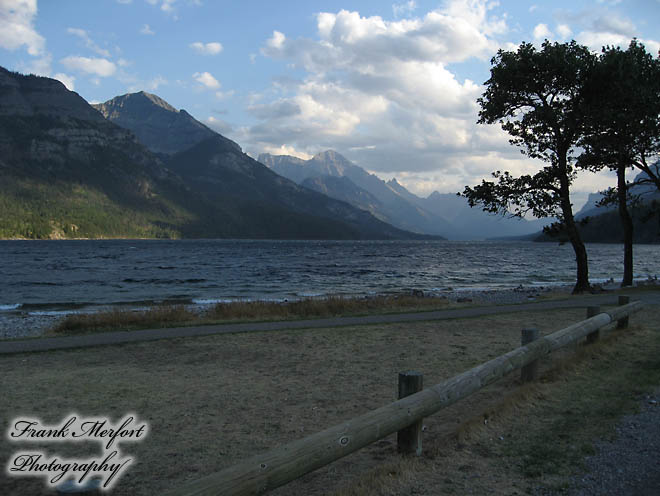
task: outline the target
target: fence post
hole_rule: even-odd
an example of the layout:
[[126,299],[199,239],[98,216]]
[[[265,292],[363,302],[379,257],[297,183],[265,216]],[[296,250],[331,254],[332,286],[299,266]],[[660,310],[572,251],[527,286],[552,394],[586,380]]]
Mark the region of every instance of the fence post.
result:
[[[536,380],[538,376],[538,371],[539,361],[538,359],[531,362],[527,365],[521,368],[521,379],[523,383]],[[533,328],[531,329],[523,329],[521,333],[521,345],[523,346],[532,342],[538,339],[539,335],[538,329]]]
[[[600,332],[601,331],[597,330],[586,336],[586,340],[587,344],[592,344],[599,340]],[[600,306],[588,306],[587,309],[587,319],[595,316],[600,313]]]
[[[423,419],[420,420],[397,432],[397,448],[399,453],[406,454],[414,454],[419,457],[422,452],[422,425]],[[415,371],[408,371],[399,373],[398,380],[398,398],[401,399],[422,390],[423,388],[423,374]]]
[[[627,316],[617,321],[617,329],[620,329],[627,328],[629,323],[629,317]],[[618,298],[618,305],[621,306],[625,305],[630,303],[630,296],[620,295]]]

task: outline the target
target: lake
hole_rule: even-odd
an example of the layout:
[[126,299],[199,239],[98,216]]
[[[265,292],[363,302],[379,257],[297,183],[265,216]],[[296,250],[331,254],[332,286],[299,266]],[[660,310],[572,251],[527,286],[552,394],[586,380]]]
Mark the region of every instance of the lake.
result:
[[[65,312],[71,309],[91,309],[107,305],[145,305],[158,302],[176,302],[202,305],[222,301],[257,299],[280,301],[314,296],[394,293],[416,289],[437,292],[466,289],[501,289],[522,286],[541,286],[573,284],[575,275],[574,254],[569,244],[523,242],[427,241],[268,241],[234,240],[72,240],[68,241],[0,241],[0,312],[40,314]],[[621,279],[623,246],[614,244],[588,244],[591,282]],[[636,245],[634,275],[640,280],[660,274],[660,245]]]

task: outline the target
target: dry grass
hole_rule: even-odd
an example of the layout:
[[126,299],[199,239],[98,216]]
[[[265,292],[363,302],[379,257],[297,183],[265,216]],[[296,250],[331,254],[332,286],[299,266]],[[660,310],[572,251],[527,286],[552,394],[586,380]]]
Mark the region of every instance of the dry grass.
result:
[[[152,495],[229,466],[249,456],[340,423],[395,399],[397,372],[404,370],[421,370],[430,386],[518,346],[522,327],[538,327],[543,335],[584,319],[584,309],[526,312],[462,320],[227,335],[7,356],[0,360],[4,402],[0,402],[0,428],[6,431],[9,421],[19,415],[30,415],[55,424],[72,411],[88,416],[107,415],[115,419],[131,411],[150,422],[151,432],[145,442],[121,446],[138,460],[112,493],[118,495]],[[397,456],[393,435],[275,491],[275,495],[356,495],[522,494],[538,483],[560,484],[567,472],[565,467],[551,475],[546,465],[569,453],[574,438],[578,456],[589,442],[580,437],[584,424],[605,426],[631,405],[634,397],[654,380],[652,362],[660,356],[660,310],[653,307],[633,316],[631,330],[615,334],[589,351],[574,355],[572,349],[545,361],[543,381],[521,389],[515,373],[425,420],[424,451],[422,459],[402,459]],[[45,494],[40,479],[0,479],[0,494]],[[4,460],[22,446],[0,442],[0,459]],[[558,447],[534,458],[538,446]],[[626,402],[611,402],[611,394],[625,396]],[[63,454],[67,446],[59,443],[54,452]],[[585,436],[596,436],[600,430],[586,429]],[[592,417],[593,412],[603,412],[606,404],[607,416]]]
[[442,298],[430,298],[398,295],[396,296],[378,296],[363,298],[332,297],[324,298],[311,298],[282,303],[274,302],[253,301],[224,303],[219,303],[207,313],[206,317],[213,320],[253,320],[257,319],[278,320],[285,320],[368,314],[376,312],[383,313],[394,313],[402,310],[409,311],[431,310],[447,308],[449,304],[447,300]]
[[198,316],[183,305],[157,305],[141,311],[136,311],[119,308],[103,312],[84,314],[72,314],[65,317],[52,328],[49,333],[57,333],[55,334],[90,332],[110,330],[125,330],[154,327],[161,327],[185,324],[198,318]]
[[214,324],[222,322],[288,320],[342,316],[351,316],[375,313],[391,313],[405,311],[430,311],[449,307],[448,301],[443,298],[415,297],[404,295],[360,298],[332,297],[324,298],[312,298],[288,302],[242,301],[216,304],[205,312],[196,312],[183,305],[158,305],[142,311],[120,309],[88,314],[72,314],[65,317],[47,332],[49,334],[71,334],[89,332],[142,329],[162,327]]

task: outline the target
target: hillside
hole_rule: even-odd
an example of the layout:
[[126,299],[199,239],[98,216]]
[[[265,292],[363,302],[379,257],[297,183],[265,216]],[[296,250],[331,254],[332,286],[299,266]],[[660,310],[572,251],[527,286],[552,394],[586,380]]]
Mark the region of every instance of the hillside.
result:
[[465,199],[452,194],[433,193],[426,198],[420,198],[409,191],[394,179],[387,182],[357,166],[336,152],[329,150],[318,154],[309,160],[303,160],[296,157],[261,154],[258,159],[273,170],[303,186],[319,191],[368,211],[381,220],[403,229],[420,233],[439,234],[450,239],[482,239],[492,237],[515,236],[530,234],[542,228],[545,221],[530,221],[490,215],[477,208],[470,208]]
[[393,227],[375,218],[369,213],[348,204],[299,186],[293,182],[276,174],[263,165],[229,145],[220,137],[212,137],[172,157],[167,163],[168,167],[183,178],[189,186],[209,201],[231,211],[231,216],[224,218],[223,222],[236,227],[240,226],[246,237],[260,238],[361,239],[408,239],[421,237]]
[[[127,94],[119,96],[100,104],[93,105],[106,119],[134,133],[140,142],[153,152],[170,155],[184,150],[206,139],[219,135],[195,119],[184,110],[178,110],[156,95],[141,91],[137,93]],[[227,144],[240,151],[239,145],[225,138]]]
[[[206,237],[324,239],[408,239],[416,236],[383,223],[366,212],[300,187],[276,175],[244,154],[236,143],[217,134],[154,95],[137,94],[137,101],[143,110],[144,128],[154,133],[175,121],[180,140],[168,150],[183,148],[188,150],[169,155],[156,143],[152,151],[140,142],[133,131],[118,126],[56,80],[12,73],[0,67],[0,238],[103,238]],[[140,114],[126,98],[123,105],[105,106],[115,122],[128,122],[141,133]],[[122,109],[129,109],[129,118],[124,118]]]

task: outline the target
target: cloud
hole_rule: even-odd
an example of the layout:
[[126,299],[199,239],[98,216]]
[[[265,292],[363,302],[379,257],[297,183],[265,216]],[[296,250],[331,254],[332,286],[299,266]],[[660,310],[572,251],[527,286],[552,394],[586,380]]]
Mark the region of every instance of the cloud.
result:
[[636,30],[635,26],[631,20],[623,18],[608,15],[606,16],[600,16],[593,21],[593,31],[612,33],[627,36],[631,38],[635,36]]
[[[248,110],[257,123],[248,128],[236,130],[235,137],[253,154],[286,146],[300,153],[312,154],[331,147],[369,170],[384,174],[406,169],[421,174],[442,170],[443,188],[456,188],[459,182],[474,178],[474,163],[486,143],[499,153],[482,161],[484,178],[505,158],[520,167],[525,161],[517,150],[512,150],[504,133],[498,127],[477,126],[477,99],[484,89],[468,79],[459,79],[452,70],[453,64],[476,60],[483,64],[489,60],[501,45],[497,38],[507,32],[505,17],[493,15],[494,3],[487,0],[457,0],[446,3],[445,7],[414,18],[389,21],[377,16],[366,17],[346,10],[320,13],[316,18],[316,36],[312,38],[292,38],[276,30],[260,49],[263,56],[283,61],[302,75],[298,80],[290,77],[273,78],[270,100],[253,101]],[[461,168],[473,166],[469,174]],[[453,170],[451,178],[443,172]]]
[[42,75],[40,76],[50,77],[52,70],[51,66],[52,62],[52,55],[49,53],[43,53],[39,58],[35,58],[31,59],[29,63],[19,63],[18,68],[19,71],[24,73],[31,74]]
[[223,120],[210,116],[205,121],[206,125],[217,132],[223,135],[227,135],[234,132],[234,128],[228,123]]
[[116,71],[116,65],[112,62],[102,58],[92,58],[77,56],[70,56],[61,60],[62,64],[69,69],[96,75],[100,77],[105,77],[112,76]]
[[216,42],[205,43],[199,42],[195,42],[189,45],[189,46],[199,53],[206,55],[216,55],[220,53],[223,49],[222,43]]
[[546,24],[540,24],[536,25],[533,31],[533,36],[535,40],[539,40],[550,39],[553,37],[553,33],[550,30]]
[[63,73],[59,73],[54,75],[54,79],[58,80],[64,84],[67,89],[71,91],[75,91],[75,83],[74,85],[75,78],[74,76],[70,76]]
[[0,0],[0,47],[13,51],[25,45],[29,54],[33,56],[37,56],[42,55],[45,47],[45,39],[34,29],[34,19],[37,13],[37,0]]
[[109,51],[100,47],[91,39],[89,35],[85,30],[77,28],[68,28],[67,31],[68,33],[76,36],[83,40],[87,48],[104,57],[109,58],[111,55]]
[[148,90],[152,91],[156,91],[160,86],[169,84],[168,83],[168,82],[165,78],[160,75],[158,75],[146,83],[146,86]]
[[154,5],[158,5],[160,2],[160,9],[165,12],[168,13],[173,13],[175,9],[174,8],[174,4],[175,4],[177,0],[146,0],[148,4]]
[[224,100],[230,98],[234,96],[235,92],[234,90],[229,90],[231,91],[224,92],[220,91],[216,91],[215,95],[218,100]]
[[221,85],[209,72],[204,72],[202,73],[198,72],[194,73],[192,77],[199,83],[209,89],[219,89]]
[[140,29],[140,33],[144,35],[154,35],[155,33],[151,28],[149,24],[144,24],[142,28]]
[[567,39],[572,35],[572,31],[570,27],[568,25],[564,24],[561,24],[557,25],[556,30],[559,35],[563,40]]
[[305,160],[313,159],[313,155],[308,153],[297,150],[293,146],[287,145],[282,145],[278,147],[271,146],[267,146],[263,149],[263,153],[269,153],[273,155],[287,155],[299,158]]
[[415,0],[410,0],[400,4],[393,4],[392,7],[393,13],[395,18],[404,17],[404,16],[412,14],[417,7]]

